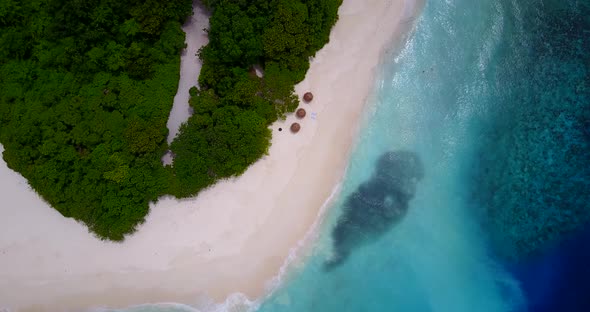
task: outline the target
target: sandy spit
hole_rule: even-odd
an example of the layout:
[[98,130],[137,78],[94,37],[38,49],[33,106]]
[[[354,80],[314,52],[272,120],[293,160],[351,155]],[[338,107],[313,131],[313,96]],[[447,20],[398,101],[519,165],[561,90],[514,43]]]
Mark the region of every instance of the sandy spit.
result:
[[[330,43],[318,52],[305,79],[295,88],[300,95],[309,90],[315,94],[312,104],[301,104],[307,111],[307,116],[300,121],[302,128],[297,135],[286,130],[297,119],[293,116],[272,126],[273,138],[269,155],[256,163],[241,177],[220,183],[191,199],[179,201],[166,198],[153,205],[144,225],[123,243],[103,242],[90,235],[84,226],[62,216],[46,204],[32,191],[23,178],[0,162],[0,307],[16,311],[78,311],[99,306],[120,307],[144,303],[175,302],[197,305],[205,296],[221,302],[231,294],[239,292],[253,299],[265,294],[267,282],[277,274],[293,246],[302,238],[317,217],[319,209],[342,177],[367,97],[373,89],[374,78],[380,58],[395,38],[400,37],[414,9],[412,0],[345,0],[339,12],[340,18],[331,34]],[[194,56],[190,50],[183,57],[179,93],[196,84],[199,68],[197,61],[183,59]],[[183,27],[190,37],[201,38],[202,26],[190,27],[201,22],[193,20]],[[189,50],[200,43],[189,44]],[[188,107],[177,106],[180,112]],[[170,121],[171,129],[178,126]]]
[[[193,87],[198,85],[198,78],[202,65],[202,63],[197,54],[200,48],[208,44],[208,37],[205,30],[209,24],[209,16],[199,1],[194,1],[193,8],[193,15],[183,26],[183,31],[187,34],[185,41],[186,47],[183,51],[181,56],[180,75],[178,90],[173,102],[173,106],[171,110],[167,124],[169,131],[167,141],[170,144],[178,134],[181,124],[187,121],[191,114],[191,109],[189,105],[189,90]],[[162,159],[163,163],[167,165],[172,163],[172,156],[168,152]]]

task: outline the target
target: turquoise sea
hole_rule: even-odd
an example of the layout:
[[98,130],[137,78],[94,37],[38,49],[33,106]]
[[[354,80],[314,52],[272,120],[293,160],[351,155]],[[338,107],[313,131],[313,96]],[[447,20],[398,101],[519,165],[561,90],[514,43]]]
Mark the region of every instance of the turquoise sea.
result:
[[[526,311],[590,311],[590,105],[590,1],[536,0],[428,0],[413,32],[398,53],[385,56],[375,87],[373,100],[368,105],[360,135],[357,141],[339,194],[318,230],[317,238],[302,264],[291,269],[280,286],[266,298],[255,303],[238,300],[211,309],[231,311],[384,311],[449,312]],[[188,311],[192,308],[171,305],[135,307],[127,311]]]

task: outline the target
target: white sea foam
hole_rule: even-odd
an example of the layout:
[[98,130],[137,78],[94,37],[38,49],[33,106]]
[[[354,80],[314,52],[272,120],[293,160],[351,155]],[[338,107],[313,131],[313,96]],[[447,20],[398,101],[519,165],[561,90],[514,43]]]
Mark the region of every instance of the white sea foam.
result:
[[[333,201],[341,191],[342,183],[342,179],[332,190],[329,196],[322,205],[318,212],[316,219],[306,234],[295,246],[290,249],[289,255],[281,267],[277,276],[274,277],[267,285],[267,289],[269,293],[277,289],[283,283],[290,272],[290,270],[295,261],[303,261],[308,254],[307,252],[311,249],[313,242],[317,241],[321,228],[326,216],[329,206],[335,203]],[[343,172],[343,177],[346,176],[347,169]]]
[[[112,309],[104,307],[96,307],[88,310],[88,312],[145,312],[156,311],[161,312],[165,311],[184,312],[247,312],[256,311],[264,301],[269,297],[286,282],[288,276],[292,270],[294,265],[303,266],[308,252],[320,234],[320,230],[328,209],[341,190],[342,182],[339,182],[332,190],[329,196],[324,202],[318,212],[316,219],[303,238],[299,240],[295,246],[290,249],[288,256],[282,265],[277,275],[267,282],[265,295],[259,298],[252,300],[244,294],[239,292],[233,293],[226,298],[224,302],[218,303],[206,297],[199,298],[196,304],[190,305],[166,302],[153,304],[146,304],[136,305],[123,309]],[[12,312],[7,310],[5,311],[0,309],[0,312]],[[346,176],[346,169],[342,175]]]
[[[303,266],[310,250],[320,234],[321,226],[324,222],[329,206],[334,204],[334,200],[341,191],[342,183],[342,179],[338,184],[334,186],[329,196],[324,202],[319,210],[316,218],[314,222],[303,238],[299,240],[295,246],[290,249],[288,256],[280,268],[279,273],[268,282],[267,282],[265,295],[251,302],[247,297],[240,293],[235,293],[229,296],[223,304],[219,305],[213,310],[207,310],[203,312],[233,312],[242,311],[247,312],[256,311],[260,305],[285,283],[292,272],[295,265],[299,266]],[[236,307],[247,306],[247,310],[234,310]],[[342,175],[346,177],[346,169]]]
[[[175,301],[188,303],[198,311],[240,309],[258,304],[239,293],[231,294],[222,304],[196,304],[185,296],[214,290],[216,299],[238,290],[249,296],[263,298],[285,283],[307,248],[289,250],[292,245],[305,246],[306,242],[295,243],[302,237],[312,240],[326,208],[319,209],[341,177],[355,133],[346,129],[355,129],[378,64],[379,56],[399,24],[403,4],[401,0],[368,0],[362,3],[353,0],[343,2],[340,18],[331,34],[330,43],[317,53],[306,77],[295,89],[299,95],[310,89],[314,92],[314,102],[308,106],[312,112],[297,135],[277,131],[297,119],[293,115],[273,125],[274,133],[269,155],[253,165],[241,177],[222,182],[191,199],[179,201],[164,197],[151,207],[150,213],[139,229],[122,244],[100,241],[89,235],[86,227],[62,216],[43,202],[23,185],[16,185],[12,177],[18,175],[1,166],[3,178],[7,178],[4,193],[15,209],[8,205],[0,205],[2,234],[0,238],[0,249],[11,248],[2,259],[5,269],[0,271],[0,301],[14,309],[30,307],[30,297],[52,311],[71,309],[82,310],[92,305],[127,306],[142,302]],[[306,234],[315,220],[312,234]],[[268,260],[268,264],[259,262],[261,258]],[[286,262],[279,258],[289,255]],[[149,309],[147,304],[139,309]]]

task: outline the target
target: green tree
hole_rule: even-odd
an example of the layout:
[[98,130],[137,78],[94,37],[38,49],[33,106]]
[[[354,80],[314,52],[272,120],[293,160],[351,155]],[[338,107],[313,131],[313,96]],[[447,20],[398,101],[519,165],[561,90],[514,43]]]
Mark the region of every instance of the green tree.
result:
[[[209,32],[210,43],[199,52],[203,65],[199,79],[201,90],[192,89],[190,103],[195,114],[182,127],[177,138],[168,148],[166,123],[178,86],[179,70],[179,54],[185,43],[181,25],[191,12],[191,0],[128,0],[38,0],[28,1],[1,0],[0,7],[0,141],[5,148],[3,156],[9,167],[21,173],[44,199],[62,214],[85,223],[92,232],[102,239],[121,240],[142,222],[149,209],[149,202],[167,193],[181,197],[193,195],[221,179],[241,174],[268,151],[271,133],[267,126],[296,108],[298,101],[293,92],[295,83],[302,79],[309,65],[308,60],[328,39],[330,29],[335,21],[340,0],[211,0],[204,2],[212,11]],[[164,167],[159,161],[169,147],[175,155],[173,166]],[[266,73],[262,79],[251,73],[252,65],[261,65]]]

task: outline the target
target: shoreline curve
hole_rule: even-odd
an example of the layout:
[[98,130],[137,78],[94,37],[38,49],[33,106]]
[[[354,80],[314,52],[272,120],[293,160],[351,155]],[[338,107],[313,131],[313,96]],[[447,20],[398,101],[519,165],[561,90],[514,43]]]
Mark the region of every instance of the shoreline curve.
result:
[[253,299],[268,293],[267,284],[281,269],[291,250],[306,234],[318,216],[319,209],[342,178],[365,105],[370,94],[381,58],[391,43],[404,36],[408,5],[417,10],[413,0],[368,0],[363,2],[344,0],[339,12],[339,19],[332,30],[329,43],[317,53],[304,80],[296,86],[296,92],[301,95],[308,90],[314,91],[314,101],[306,107],[310,116],[303,121],[301,130],[297,135],[278,131],[297,119],[294,114],[272,125],[273,137],[269,154],[257,162],[240,177],[220,182],[191,199],[179,200],[164,198],[153,204],[144,224],[122,244],[100,241],[91,235],[84,226],[62,216],[43,202],[28,186],[23,178],[0,162],[0,189],[6,201],[0,208],[0,229],[0,306],[17,311],[55,311],[90,308],[99,306],[124,307],[132,305],[173,301],[196,306],[207,298],[220,303],[232,293],[242,293]]

